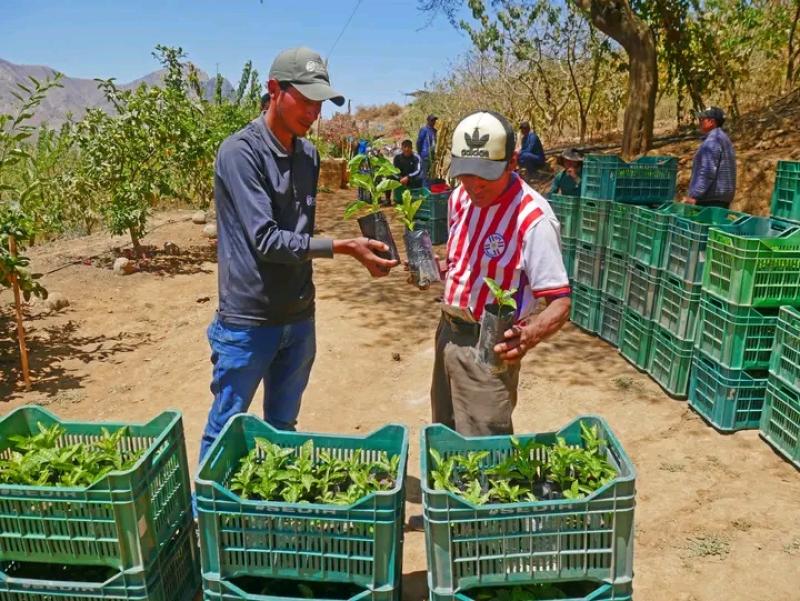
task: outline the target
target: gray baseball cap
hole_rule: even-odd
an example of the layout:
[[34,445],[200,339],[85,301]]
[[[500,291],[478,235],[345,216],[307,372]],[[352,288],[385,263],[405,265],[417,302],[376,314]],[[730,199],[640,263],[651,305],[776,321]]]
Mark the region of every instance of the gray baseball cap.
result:
[[311,100],[318,101],[330,100],[339,106],[344,105],[345,97],[331,87],[327,67],[319,54],[305,46],[282,51],[274,60],[270,69],[269,78],[290,84],[297,89],[302,95]]

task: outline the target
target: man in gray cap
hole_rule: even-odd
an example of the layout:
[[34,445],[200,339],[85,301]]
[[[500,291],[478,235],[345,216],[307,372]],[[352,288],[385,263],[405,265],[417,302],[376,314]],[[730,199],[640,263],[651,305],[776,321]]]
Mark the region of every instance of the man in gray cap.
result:
[[706,206],[715,206],[729,208],[735,194],[736,186],[736,161],[735,152],[730,139],[721,127],[725,120],[724,112],[719,107],[710,107],[697,113],[700,131],[704,134],[704,139],[693,160],[692,174],[687,196],[683,199],[685,203]]
[[211,387],[214,399],[203,435],[200,454],[201,460],[230,417],[247,411],[259,383],[264,382],[263,412],[266,420],[278,429],[294,429],[315,354],[315,290],[312,278],[312,259],[331,258],[338,254],[349,255],[362,263],[373,277],[385,276],[398,262],[381,259],[374,252],[389,250],[383,243],[365,238],[335,240],[313,236],[320,157],[312,144],[303,137],[318,118],[323,100],[330,100],[341,107],[345,98],[331,87],[326,65],[317,53],[307,48],[293,48],[280,53],[271,66],[267,87],[270,101],[267,110],[221,144],[215,166],[215,198],[218,232],[218,270],[219,308],[208,330],[213,372]]

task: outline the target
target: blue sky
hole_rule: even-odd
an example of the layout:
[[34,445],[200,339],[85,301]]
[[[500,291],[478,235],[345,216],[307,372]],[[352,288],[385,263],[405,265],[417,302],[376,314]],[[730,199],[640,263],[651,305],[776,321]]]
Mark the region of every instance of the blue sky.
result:
[[[243,63],[250,58],[264,80],[272,59],[280,49],[303,44],[310,46],[326,56],[356,4],[356,0],[303,1],[249,0],[172,0],[125,2],[117,0],[6,0],[0,25],[0,58],[16,63],[48,65],[73,77],[115,77],[123,84],[158,68],[150,54],[157,43],[183,47],[193,62],[213,76],[217,69],[236,86]],[[333,84],[356,105],[406,101],[402,93],[418,89],[435,75],[447,73],[448,66],[469,48],[469,40],[440,16],[427,28],[428,15],[417,11],[417,0],[363,0],[331,56],[329,66]]]

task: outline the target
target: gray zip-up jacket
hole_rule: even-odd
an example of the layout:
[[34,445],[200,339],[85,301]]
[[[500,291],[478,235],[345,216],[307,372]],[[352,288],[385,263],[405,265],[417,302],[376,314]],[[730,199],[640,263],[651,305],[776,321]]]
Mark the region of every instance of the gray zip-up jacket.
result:
[[313,237],[319,163],[318,153],[310,142],[301,138],[295,139],[293,152],[289,154],[269,130],[262,115],[225,140],[218,151],[215,167],[215,197],[218,233],[218,256],[219,316],[224,322],[236,325],[282,325],[313,317],[315,292],[312,277],[311,258],[333,256],[333,240]]

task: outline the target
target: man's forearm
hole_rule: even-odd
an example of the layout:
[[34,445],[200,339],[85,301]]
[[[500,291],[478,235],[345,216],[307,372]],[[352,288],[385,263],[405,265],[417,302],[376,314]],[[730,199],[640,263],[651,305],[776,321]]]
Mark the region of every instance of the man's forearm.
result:
[[537,315],[529,322],[528,326],[530,338],[530,347],[534,346],[545,340],[560,330],[569,319],[571,301],[569,297],[561,297],[550,302],[542,312]]

